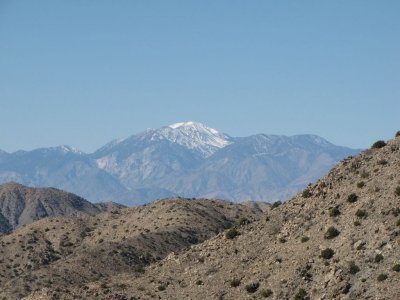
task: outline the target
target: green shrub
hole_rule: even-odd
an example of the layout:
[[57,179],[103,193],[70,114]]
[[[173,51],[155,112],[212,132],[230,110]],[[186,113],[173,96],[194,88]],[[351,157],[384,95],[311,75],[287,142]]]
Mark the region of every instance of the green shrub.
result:
[[395,264],[392,268],[392,270],[396,272],[400,272],[400,264]]
[[388,278],[387,274],[382,273],[378,275],[377,280],[380,282],[384,281]]
[[333,249],[329,248],[327,248],[321,251],[321,257],[324,259],[331,259],[335,253]]
[[309,239],[309,237],[307,236],[302,236],[301,238],[301,242],[304,243],[308,241]]
[[334,207],[329,210],[329,214],[331,217],[335,217],[341,214],[340,209],[339,211],[338,207]]
[[260,285],[258,282],[254,282],[256,283],[251,283],[246,285],[245,288],[248,293],[255,293],[258,289]]
[[367,216],[367,212],[364,210],[358,209],[355,214],[357,217],[362,218],[366,217]]
[[359,272],[360,270],[359,266],[356,265],[354,261],[351,261],[349,264],[349,273],[351,274],[355,274]]
[[274,202],[271,206],[271,210],[276,208],[280,206],[282,203],[281,201],[278,201]]
[[370,147],[374,149],[381,148],[382,148],[386,146],[386,142],[382,140],[379,140],[375,142],[375,143]]
[[237,287],[241,284],[241,280],[236,278],[232,279],[230,282],[230,286],[233,287]]
[[247,224],[251,223],[249,219],[245,217],[242,217],[241,219],[240,217],[239,224],[243,226],[243,225],[247,225]]
[[382,254],[377,254],[374,259],[375,263],[380,263],[384,258]]
[[304,289],[300,288],[296,294],[294,298],[294,300],[305,300],[309,299],[308,295],[306,291]]
[[330,226],[332,227],[329,227],[324,235],[324,238],[327,239],[332,239],[336,237],[340,234],[340,231],[335,228],[336,227]]
[[365,182],[363,181],[361,181],[357,183],[357,187],[359,188],[363,188],[365,186]]
[[349,203],[353,203],[357,202],[358,198],[358,196],[354,193],[353,193],[349,195],[347,199],[347,200]]
[[302,195],[303,198],[308,198],[312,196],[312,194],[310,190],[308,189],[310,188],[305,188],[307,189],[303,190]]
[[261,294],[262,297],[267,298],[273,295],[273,291],[270,289],[263,289],[260,294]]
[[225,237],[228,239],[233,239],[237,236],[241,234],[234,228],[232,228],[228,230],[225,233]]

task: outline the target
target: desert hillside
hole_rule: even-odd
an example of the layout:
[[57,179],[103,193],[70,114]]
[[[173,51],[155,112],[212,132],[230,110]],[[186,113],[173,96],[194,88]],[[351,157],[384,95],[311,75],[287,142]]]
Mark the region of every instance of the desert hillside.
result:
[[122,208],[123,206],[112,202],[104,203],[94,204],[74,194],[53,188],[30,188],[16,183],[0,184],[0,232],[8,232],[14,229],[46,217],[65,216],[76,216],[82,214],[94,215],[106,211]]
[[[262,214],[261,210],[253,209],[244,206],[223,201],[182,199],[159,200],[151,205],[116,210],[92,216],[46,218],[21,228],[7,235],[0,236],[0,296],[9,299],[19,299],[36,291],[51,289],[57,294],[70,296],[73,289],[77,287],[84,288],[92,282],[107,281],[117,274],[125,274],[130,277],[143,276],[145,266],[160,261],[171,253],[177,253],[190,246],[204,241],[237,223],[258,220]],[[38,296],[32,296],[34,300]]]
[[315,299],[398,299],[400,290],[400,136],[385,146],[368,150],[355,157],[345,159],[326,176],[283,205],[273,205],[260,221],[236,226],[236,231],[228,230],[205,242],[193,246],[186,252],[168,255],[163,261],[149,265],[140,276],[134,276],[130,273],[120,273],[74,289],[66,293],[53,288],[32,294],[32,297],[56,295],[68,299],[75,297],[89,299]]

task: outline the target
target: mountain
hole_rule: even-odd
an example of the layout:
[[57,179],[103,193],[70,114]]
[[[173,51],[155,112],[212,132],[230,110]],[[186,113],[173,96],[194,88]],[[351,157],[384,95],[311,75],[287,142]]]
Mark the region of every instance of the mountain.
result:
[[[150,205],[129,208],[91,216],[46,218],[21,228],[7,235],[0,236],[0,250],[2,254],[0,262],[0,299],[21,299],[25,296],[35,299],[42,299],[35,296],[35,292],[53,289],[62,294],[61,299],[69,298],[69,291],[76,286],[90,286],[92,282],[119,274],[129,274],[133,276],[141,276],[146,266],[160,261],[172,253],[177,253],[212,237],[242,220],[255,221],[263,214],[260,210],[251,209],[245,206],[222,201],[178,199],[169,199],[155,202]],[[78,299],[97,299],[94,295]],[[110,295],[110,299],[125,299],[114,295]]]
[[106,211],[117,209],[122,207],[120,205],[112,203],[106,203],[94,204],[76,195],[52,188],[31,188],[14,183],[0,185],[0,232],[8,232],[17,228],[46,217],[65,216],[75,216],[84,214],[93,215]]
[[127,205],[148,203],[156,199],[180,196],[193,197],[220,198],[235,201],[251,200],[272,202],[289,198],[308,184],[324,175],[332,166],[345,157],[359,152],[359,150],[336,146],[320,137],[313,135],[282,136],[259,134],[247,137],[232,137],[197,122],[183,122],[155,129],[150,129],[127,138],[113,141],[91,154],[85,154],[66,146],[31,151],[0,154],[0,182],[14,181],[37,187],[52,186],[76,193],[94,201],[114,200]]
[[81,219],[47,219],[36,222],[9,235],[0,237],[0,243],[4,256],[0,266],[0,296],[11,299],[182,299],[358,299],[397,300],[400,293],[400,244],[400,132],[394,141],[377,143],[371,148],[356,156],[344,159],[326,175],[283,204],[275,203],[262,212],[240,205],[219,201],[179,199],[158,201],[150,205],[125,209],[118,214],[107,213]]

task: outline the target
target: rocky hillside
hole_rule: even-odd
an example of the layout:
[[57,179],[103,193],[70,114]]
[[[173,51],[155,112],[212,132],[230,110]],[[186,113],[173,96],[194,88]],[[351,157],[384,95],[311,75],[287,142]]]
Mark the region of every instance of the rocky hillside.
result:
[[[183,252],[170,254],[164,259],[145,268],[142,274],[122,272],[109,277],[105,276],[82,286],[76,286],[72,289],[57,290],[57,285],[48,282],[48,287],[32,294],[27,299],[59,297],[66,299],[80,298],[91,299],[305,299],[398,299],[400,292],[400,136],[386,145],[381,143],[357,156],[343,160],[330,173],[284,204],[271,206],[260,221],[249,223],[245,222]],[[11,281],[7,287],[19,285],[23,286],[23,281]]]
[[[20,299],[33,293],[32,299],[39,299],[35,292],[51,290],[57,295],[70,296],[73,288],[80,287],[85,289],[93,283],[101,282],[101,286],[105,287],[109,279],[118,274],[125,274],[132,277],[145,275],[144,267],[153,263],[157,264],[169,254],[178,253],[192,245],[203,242],[235,224],[258,220],[263,212],[241,205],[221,201],[178,199],[159,200],[150,205],[118,210],[93,216],[83,215],[73,218],[46,218],[21,228],[7,235],[0,236],[0,299]],[[97,298],[95,292],[92,297]]]
[[76,216],[82,214],[94,215],[106,211],[120,208],[123,206],[113,203],[108,203],[94,204],[76,195],[53,188],[31,188],[14,183],[0,185],[0,232],[8,232],[16,228],[33,222],[46,217],[63,216]]

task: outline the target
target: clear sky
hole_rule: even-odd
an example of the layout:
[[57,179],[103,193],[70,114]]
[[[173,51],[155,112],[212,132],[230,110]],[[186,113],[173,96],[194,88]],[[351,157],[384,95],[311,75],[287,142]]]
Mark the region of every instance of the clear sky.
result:
[[0,0],[0,149],[11,151],[67,144],[87,152],[93,151],[114,138],[122,138],[149,128],[154,128],[180,121],[199,121],[237,137],[259,133],[292,135],[306,133],[317,134],[336,144],[354,147],[367,147],[377,139],[390,139],[400,127],[400,1],[336,0],[316,1],[159,0],[125,1],[79,0],[57,1],[28,0],[24,1]]

